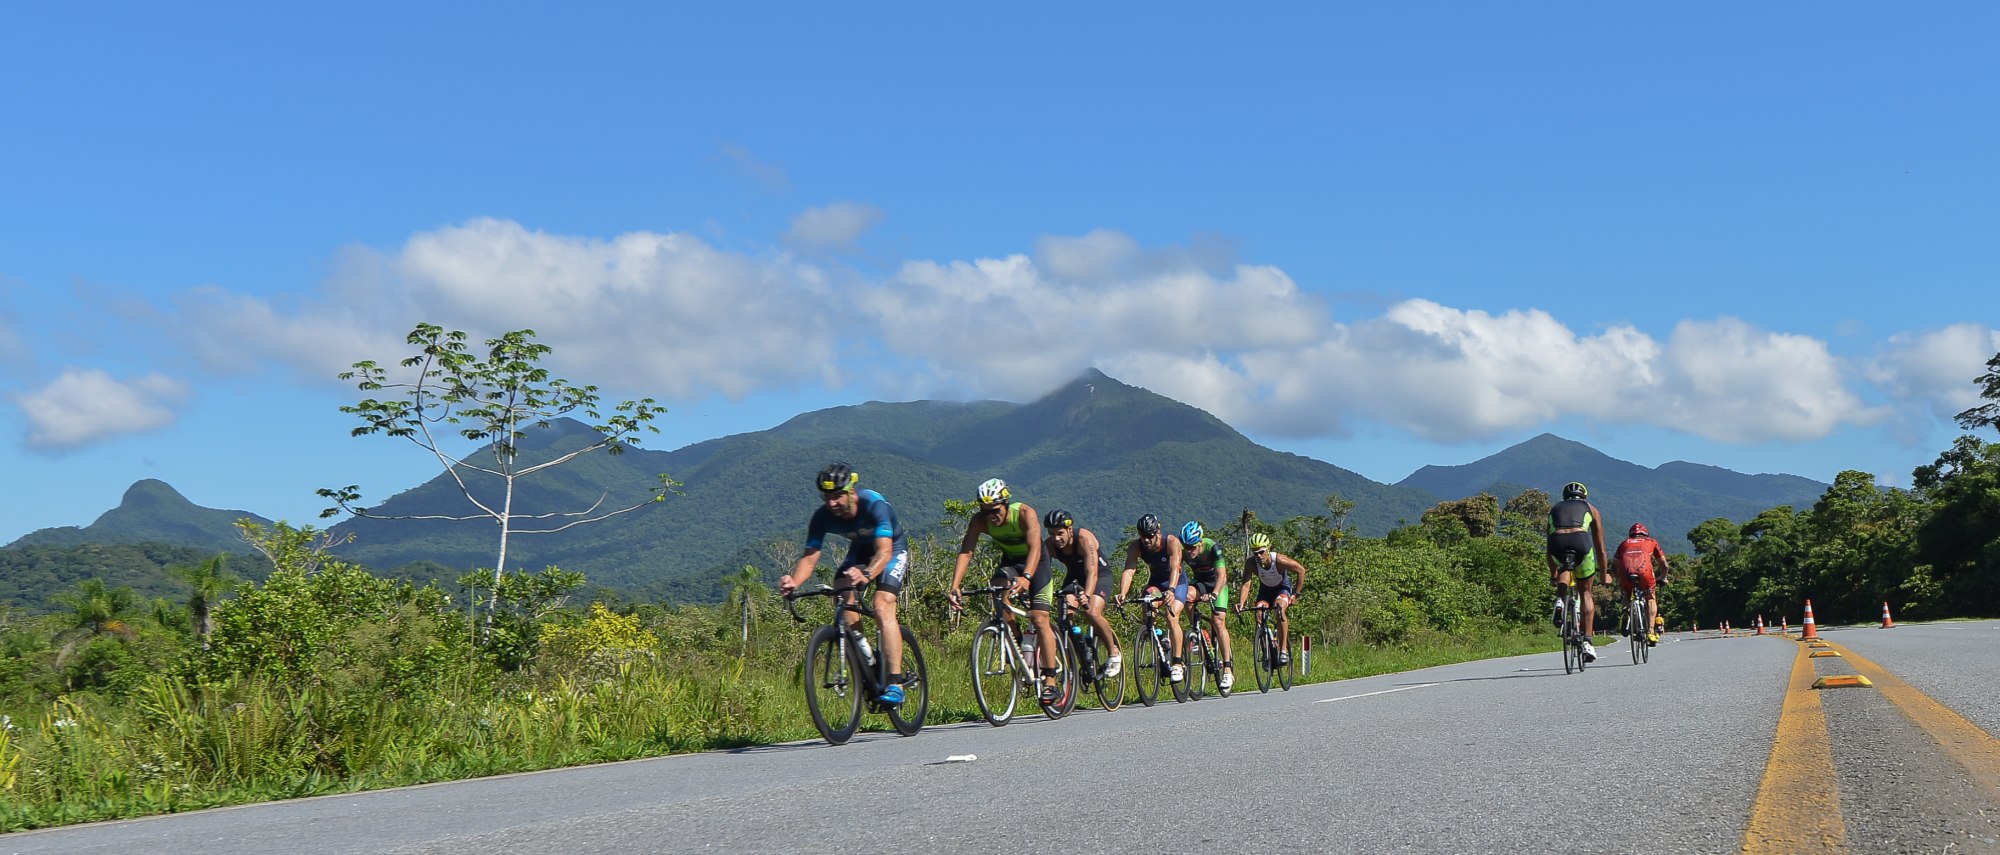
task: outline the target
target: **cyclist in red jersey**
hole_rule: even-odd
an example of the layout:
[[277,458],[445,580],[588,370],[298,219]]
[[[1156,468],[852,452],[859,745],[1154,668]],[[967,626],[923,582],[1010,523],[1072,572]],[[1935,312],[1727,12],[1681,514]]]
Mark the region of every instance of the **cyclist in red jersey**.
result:
[[1650,594],[1647,604],[1647,622],[1651,630],[1647,637],[1648,644],[1657,645],[1660,638],[1660,625],[1657,602],[1657,583],[1653,568],[1655,559],[1659,562],[1662,578],[1672,571],[1666,555],[1643,523],[1633,523],[1626,538],[1614,552],[1613,565],[1618,569],[1618,579],[1628,598],[1633,590],[1632,574],[1637,574],[1639,587]]

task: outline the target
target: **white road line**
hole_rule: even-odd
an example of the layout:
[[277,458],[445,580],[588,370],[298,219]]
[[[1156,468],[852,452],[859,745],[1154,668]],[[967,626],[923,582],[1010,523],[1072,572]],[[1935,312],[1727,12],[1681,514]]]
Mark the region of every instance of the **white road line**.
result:
[[1319,700],[1311,703],[1320,704],[1391,693],[1440,685],[1440,683],[1427,683],[1353,695]]

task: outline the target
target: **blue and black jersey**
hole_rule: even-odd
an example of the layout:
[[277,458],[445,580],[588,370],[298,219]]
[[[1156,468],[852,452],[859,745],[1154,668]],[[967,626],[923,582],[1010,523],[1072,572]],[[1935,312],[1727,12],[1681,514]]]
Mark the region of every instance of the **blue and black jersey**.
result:
[[891,504],[881,494],[869,489],[857,490],[857,515],[851,520],[838,519],[823,505],[811,516],[805,547],[809,550],[821,549],[826,535],[838,536],[849,540],[849,550],[841,566],[865,565],[873,561],[877,537],[892,538],[891,555],[907,551],[905,533]]

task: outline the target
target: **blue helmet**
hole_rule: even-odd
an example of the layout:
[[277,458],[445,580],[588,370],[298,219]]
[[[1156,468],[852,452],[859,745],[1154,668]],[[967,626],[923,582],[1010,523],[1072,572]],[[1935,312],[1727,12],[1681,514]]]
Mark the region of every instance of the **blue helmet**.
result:
[[1180,538],[1185,545],[1193,545],[1199,542],[1203,537],[1204,532],[1200,524],[1194,521],[1190,521],[1181,529]]

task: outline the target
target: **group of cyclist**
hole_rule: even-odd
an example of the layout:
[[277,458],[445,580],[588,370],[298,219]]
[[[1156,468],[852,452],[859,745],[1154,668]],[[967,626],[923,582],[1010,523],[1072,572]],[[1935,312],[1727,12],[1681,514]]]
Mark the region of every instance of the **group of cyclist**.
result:
[[[1556,596],[1552,620],[1558,628],[1564,624],[1563,604],[1570,586],[1575,585],[1579,595],[1583,661],[1592,662],[1597,656],[1593,645],[1595,609],[1593,590],[1598,566],[1614,569],[1624,593],[1629,597],[1635,588],[1646,592],[1648,644],[1657,645],[1664,625],[1657,608],[1657,585],[1671,569],[1667,556],[1643,523],[1634,523],[1616,550],[1607,553],[1603,532],[1603,515],[1589,499],[1588,487],[1579,482],[1570,482],[1561,489],[1562,500],[1551,507],[1548,524],[1546,558]],[[1654,567],[1656,560],[1662,571],[1656,578]],[[1575,567],[1574,571],[1565,568],[1565,563]]]
[[[1228,562],[1220,546],[1195,522],[1187,522],[1173,538],[1166,535],[1159,517],[1148,512],[1137,521],[1138,538],[1129,546],[1114,597],[1109,563],[1101,539],[1062,508],[1041,515],[1030,505],[1014,500],[1005,482],[995,477],[977,486],[978,507],[963,533],[947,595],[952,609],[963,609],[961,587],[981,537],[992,540],[1001,557],[989,585],[1004,587],[1027,603],[1043,699],[1052,699],[1060,693],[1059,650],[1050,618],[1059,597],[1049,558],[1064,565],[1063,606],[1079,610],[1111,648],[1102,676],[1115,679],[1122,672],[1123,652],[1104,612],[1108,603],[1124,603],[1139,565],[1149,568],[1143,595],[1153,603],[1164,593],[1173,647],[1169,673],[1174,682],[1185,680],[1180,615],[1191,603],[1213,602],[1213,634],[1220,640],[1223,663],[1232,661],[1224,614],[1230,606]],[[779,582],[780,594],[789,595],[813,575],[827,534],[847,538],[850,547],[835,573],[835,590],[874,585],[873,604],[879,618],[887,662],[900,663],[900,632],[895,614],[908,566],[907,541],[894,509],[877,491],[858,488],[858,475],[846,463],[834,463],[815,475],[822,505],[811,514],[803,557]],[[1288,610],[1303,583],[1305,568],[1297,561],[1274,551],[1269,536],[1258,532],[1250,539],[1252,574],[1243,580],[1236,602],[1277,609],[1279,639],[1288,640]],[[893,705],[903,701],[902,674],[890,673],[878,701]],[[1224,690],[1233,685],[1233,670],[1226,663],[1220,679]],[[1252,581],[1258,584],[1255,600],[1249,596]]]
[[[1114,596],[1102,540],[1062,508],[1040,516],[1031,505],[1014,500],[1005,482],[995,477],[977,486],[978,507],[962,536],[947,597],[953,609],[964,608],[960,589],[981,537],[992,540],[1001,556],[991,582],[1027,601],[1044,700],[1059,694],[1059,654],[1051,618],[1059,594],[1048,558],[1064,564],[1064,607],[1077,608],[1111,647],[1103,676],[1115,678],[1122,672],[1122,649],[1104,614],[1107,603],[1125,603],[1138,567],[1148,568],[1142,598],[1151,605],[1164,598],[1172,650],[1168,673],[1174,683],[1185,679],[1181,613],[1195,603],[1212,603],[1212,631],[1221,646],[1221,688],[1233,686],[1232,650],[1224,617],[1230,608],[1230,565],[1220,545],[1192,520],[1169,537],[1159,516],[1148,512],[1136,521],[1137,537],[1128,548]],[[877,491],[859,488],[859,476],[847,463],[833,463],[814,476],[821,502],[810,518],[803,556],[779,582],[780,593],[788,596],[813,575],[827,535],[844,537],[850,544],[835,573],[835,590],[873,586],[872,604],[881,624],[883,653],[893,669],[901,660],[901,636],[896,610],[910,561],[905,533],[892,505]],[[1582,482],[1569,482],[1549,513],[1546,558],[1556,596],[1554,624],[1563,625],[1563,600],[1573,584],[1580,595],[1584,661],[1594,661],[1594,584],[1598,567],[1614,568],[1628,596],[1635,585],[1651,594],[1671,565],[1643,523],[1635,523],[1615,552],[1606,551],[1602,517]],[[1277,609],[1280,651],[1289,651],[1288,610],[1303,585],[1305,570],[1299,562],[1274,550],[1267,534],[1251,536],[1249,567],[1236,598],[1238,611],[1247,603]],[[902,674],[891,672],[877,701],[891,705],[903,702]],[[1648,596],[1648,643],[1657,644],[1662,627],[1654,597]],[[1653,568],[1657,560],[1663,573],[1656,578]]]

